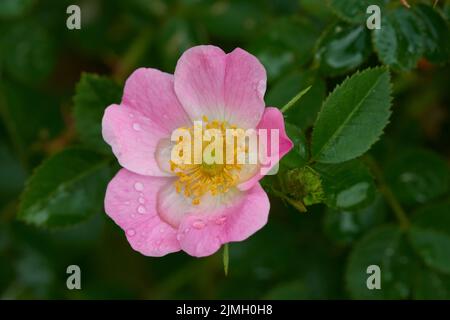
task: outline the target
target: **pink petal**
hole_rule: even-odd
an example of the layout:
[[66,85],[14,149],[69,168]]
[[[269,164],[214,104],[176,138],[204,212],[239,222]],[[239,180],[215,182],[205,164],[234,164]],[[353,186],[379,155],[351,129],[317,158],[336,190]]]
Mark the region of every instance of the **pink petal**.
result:
[[139,112],[146,117],[150,119],[155,125],[169,136],[173,130],[181,126],[190,125],[189,117],[179,102],[174,90],[174,79],[173,75],[159,71],[160,70],[149,68],[139,68],[132,73],[126,81],[124,89],[124,94],[122,100],[122,104],[127,106]]
[[211,119],[224,120],[243,128],[254,128],[259,121],[264,111],[264,103],[263,99],[266,87],[266,71],[256,57],[243,50],[238,48],[226,55],[220,48],[213,46],[198,46],[185,51],[178,61],[174,76],[175,92],[192,120],[199,120],[204,115]]
[[178,228],[180,222],[184,216],[190,213],[196,209],[192,203],[192,199],[184,196],[176,192],[175,187],[173,182],[171,182],[162,187],[158,194],[157,209],[160,216],[165,222],[169,224],[175,228]]
[[[293,142],[289,138],[286,133],[284,123],[284,119],[282,114],[279,109],[272,107],[267,107],[260,122],[257,127],[257,129],[267,129],[268,134],[267,137],[267,148],[268,154],[272,157],[278,156],[275,154],[276,150],[272,150],[271,143],[271,133],[270,129],[278,129],[279,135],[279,143],[278,158],[279,160],[287,153],[293,148]],[[273,168],[276,163],[271,163],[270,166],[261,167],[253,177],[246,181],[238,185],[239,190],[247,190],[251,188],[268,172]]]
[[203,212],[212,212],[223,206],[225,206],[234,201],[239,197],[242,196],[242,192],[235,188],[224,194],[213,196],[209,193],[202,196],[200,204],[196,205],[193,205],[192,198],[184,196],[182,193],[177,193],[172,179],[171,182],[162,187],[158,195],[157,207],[158,213],[163,220],[174,227],[178,228],[183,218],[190,214],[197,214]]
[[121,166],[129,170],[143,175],[162,176],[169,176],[170,174],[164,171],[159,167],[157,159],[158,144],[161,139],[166,138],[168,134],[165,129],[156,124],[148,118],[144,118],[139,112],[121,105],[111,105],[106,110],[102,122],[102,132],[104,140],[110,145]]
[[176,237],[176,230],[159,218],[156,209],[156,197],[160,188],[166,184],[171,179],[165,178],[142,176],[134,173],[122,168],[108,185],[105,198],[105,212],[124,230],[128,240],[133,249],[147,256],[162,256],[172,252],[180,251],[180,247]]
[[171,175],[175,174],[171,171],[170,167],[170,163],[172,151],[176,144],[175,142],[172,142],[170,138],[165,138],[160,140],[156,148],[156,160],[159,167],[162,170],[167,173]]
[[240,192],[230,204],[218,206],[212,210],[199,210],[199,212],[186,215],[181,221],[177,235],[181,248],[190,255],[198,257],[208,256],[216,252],[222,244],[234,241],[241,241],[246,239],[260,229],[267,223],[270,204],[267,195],[258,183],[251,189],[245,192]]

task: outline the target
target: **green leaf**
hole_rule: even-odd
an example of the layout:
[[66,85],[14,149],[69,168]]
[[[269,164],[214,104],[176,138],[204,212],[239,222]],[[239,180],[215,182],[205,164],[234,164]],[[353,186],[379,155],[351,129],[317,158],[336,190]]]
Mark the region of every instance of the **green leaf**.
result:
[[446,193],[449,188],[449,169],[447,163],[436,154],[426,150],[416,149],[403,152],[386,168],[386,177],[389,185],[396,196],[402,203],[410,205],[419,203],[423,203],[436,198]]
[[101,123],[105,108],[111,104],[120,102],[122,91],[120,87],[112,80],[106,77],[84,73],[77,85],[74,100],[74,113],[77,130],[83,143],[97,151],[104,153],[109,154],[110,150],[103,139],[101,131]]
[[366,60],[371,52],[370,35],[369,30],[364,26],[356,26],[339,23],[334,25],[323,34],[318,42],[316,50],[315,60],[318,65],[321,72],[327,75],[337,75],[346,73],[356,68]]
[[328,0],[328,3],[334,13],[340,18],[346,21],[353,23],[364,23],[369,16],[366,12],[367,8],[371,5],[376,5],[380,7],[382,14],[384,11],[384,7],[388,0],[333,0]]
[[439,203],[434,203],[428,206],[423,207],[416,211],[413,217],[413,225],[425,229],[430,229],[435,230],[439,232],[445,233],[450,236],[450,201]]
[[107,183],[111,176],[111,171],[105,158],[91,151],[77,148],[64,150],[45,161],[35,172],[28,182],[23,195],[18,215],[19,219],[36,226],[59,227],[74,224],[82,221],[93,214],[102,211],[104,194]]
[[286,120],[305,130],[314,123],[322,103],[325,97],[325,82],[310,72],[295,72],[281,78],[268,92],[266,99],[268,105],[280,107],[289,102],[293,97],[306,88],[310,86],[312,87],[285,113]]
[[430,6],[423,4],[419,4],[413,7],[414,11],[421,19],[424,25],[424,33],[425,55],[431,62],[438,63],[449,61],[450,57],[450,33],[448,24],[438,11],[437,11]]
[[[450,244],[450,201],[433,204],[419,209],[414,215],[412,221],[413,227],[409,234],[412,245],[418,254],[424,261],[426,265],[439,271],[450,273],[450,252],[449,248]],[[437,274],[429,281],[435,281],[439,283]],[[430,274],[435,271],[429,270]],[[446,282],[449,286],[450,282]],[[450,293],[450,286],[448,288]]]
[[387,213],[385,204],[379,196],[373,203],[364,208],[352,211],[331,209],[327,210],[324,219],[324,231],[327,236],[334,241],[341,244],[350,244],[360,236],[374,227],[379,225],[385,221]]
[[[386,226],[377,228],[360,240],[355,246],[349,257],[346,273],[346,283],[351,296],[356,299],[404,299],[411,295],[413,262],[411,253],[401,233],[400,229],[396,226]],[[381,290],[369,290],[366,282],[369,276],[366,268],[371,265],[376,265],[380,267],[381,273]]]
[[449,247],[450,235],[450,202],[446,201],[441,203],[435,203],[417,210],[412,219],[413,228],[409,232],[409,237],[413,248],[424,263],[416,270],[414,278],[414,289],[413,296],[417,299],[450,299],[450,276],[440,272],[448,272],[450,255]]
[[450,274],[450,235],[438,231],[425,229],[417,227],[414,227],[409,231],[409,235],[411,243],[416,252],[422,257],[426,265],[439,271]]
[[375,197],[375,185],[372,177],[367,167],[360,160],[353,160],[339,164],[316,164],[313,167],[320,175],[325,196],[325,202],[329,207],[348,210],[364,207],[373,201]]
[[435,300],[450,300],[450,276],[440,274],[424,267],[417,272],[415,277],[414,292],[414,298],[420,300],[426,300],[430,299]]
[[337,163],[346,161],[359,156],[368,150],[379,137],[387,124],[390,115],[391,89],[389,73],[385,68],[375,68],[359,72],[347,79],[330,94],[324,103],[316,121],[312,138],[312,156],[315,161],[326,163]]
[[422,22],[412,10],[401,7],[384,16],[381,21],[381,28],[373,30],[373,40],[374,46],[380,60],[385,64],[402,71],[409,70],[415,67],[418,61],[422,56],[424,52],[424,42],[423,31],[424,27]]

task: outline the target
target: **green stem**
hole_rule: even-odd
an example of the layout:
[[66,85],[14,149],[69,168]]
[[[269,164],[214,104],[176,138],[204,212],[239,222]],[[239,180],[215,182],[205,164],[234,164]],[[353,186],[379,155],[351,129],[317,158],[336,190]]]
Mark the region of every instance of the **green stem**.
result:
[[303,203],[302,201],[292,199],[281,192],[277,190],[272,188],[271,190],[273,193],[275,195],[289,203],[291,205],[299,211],[302,212],[307,212],[307,208],[306,207]]
[[408,229],[411,223],[408,218],[406,213],[402,207],[400,203],[386,182],[383,174],[378,164],[373,157],[367,156],[365,159],[367,163],[372,170],[379,185],[380,192],[382,193],[386,201],[391,208],[400,224],[402,229]]
[[229,266],[229,246],[227,242],[223,247],[223,263],[225,276],[229,275],[228,274]]
[[295,96],[286,104],[281,108],[281,112],[284,113],[285,113],[301,98],[309,91],[312,86],[311,85],[301,91]]

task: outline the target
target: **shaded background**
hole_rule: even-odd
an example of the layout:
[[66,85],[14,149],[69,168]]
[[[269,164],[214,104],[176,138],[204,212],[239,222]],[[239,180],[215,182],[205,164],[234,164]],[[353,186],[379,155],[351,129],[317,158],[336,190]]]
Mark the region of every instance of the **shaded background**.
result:
[[[39,0],[1,0],[0,9],[0,298],[13,299],[45,298],[82,299],[107,298],[306,298],[317,299],[363,297],[348,289],[346,278],[348,256],[357,242],[376,226],[396,221],[379,192],[367,195],[364,204],[353,210],[330,209],[322,204],[310,206],[305,214],[276,197],[271,197],[272,206],[269,224],[245,242],[230,245],[230,275],[224,276],[221,253],[199,260],[178,252],[162,258],[144,257],[130,248],[122,231],[104,213],[101,205],[83,222],[63,228],[38,228],[16,219],[17,206],[26,180],[43,160],[70,145],[78,145],[80,133],[75,128],[73,111],[75,87],[84,71],[110,77],[121,87],[127,76],[138,66],[153,67],[172,73],[178,58],[185,49],[198,44],[215,44],[229,52],[238,46],[258,56],[268,71],[267,105],[282,106],[301,89],[312,84],[312,89],[286,118],[308,132],[327,93],[355,70],[380,64],[371,46],[370,33],[364,27],[343,22],[323,1],[306,0],[222,1],[194,0],[61,1]],[[413,71],[397,70],[393,72],[394,94],[393,115],[384,135],[371,152],[392,182],[392,187],[410,215],[420,206],[448,201],[448,165],[450,157],[449,67],[430,63],[425,59],[420,59]],[[410,281],[397,280],[395,272],[392,282],[401,293],[387,294],[383,298],[448,298],[450,294],[449,276],[437,272],[426,291],[414,290],[424,270],[420,265]],[[411,186],[394,180],[412,160],[402,157],[406,149],[420,150],[446,164],[444,170],[416,177]],[[82,290],[66,290],[66,267],[72,264],[80,265],[82,272]],[[68,30],[66,9],[71,3],[81,6],[81,30]],[[437,5],[448,22],[449,6],[443,0]],[[427,172],[427,164],[424,169],[417,165],[412,172]],[[447,253],[450,266],[450,247],[443,247]],[[110,176],[119,168],[113,163]],[[404,263],[401,273],[412,266]],[[391,1],[393,7],[400,5],[398,1]]]

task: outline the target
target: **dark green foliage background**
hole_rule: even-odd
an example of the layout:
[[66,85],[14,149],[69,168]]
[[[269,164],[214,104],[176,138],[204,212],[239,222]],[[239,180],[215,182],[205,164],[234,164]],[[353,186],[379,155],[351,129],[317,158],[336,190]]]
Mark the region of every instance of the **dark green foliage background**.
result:
[[[450,299],[450,66],[449,1],[410,1],[410,10],[395,0],[264,0],[260,1],[240,0],[84,0],[1,0],[0,5],[0,299],[188,298],[361,299]],[[229,51],[239,46],[258,56],[268,71],[267,104],[282,107],[296,94],[310,85],[311,89],[285,113],[288,132],[296,146],[282,162],[279,175],[265,178],[262,183],[272,198],[269,224],[247,241],[230,245],[229,274],[225,277],[220,253],[200,260],[179,252],[162,258],[144,257],[131,249],[122,231],[103,213],[103,199],[106,185],[119,167],[100,134],[100,122],[105,106],[120,101],[124,80],[138,66],[148,66],[172,73],[182,51],[197,44],[215,44]],[[365,26],[367,4],[381,5],[382,29],[370,31]],[[82,291],[66,289],[66,268],[73,263],[82,269]],[[66,29],[66,7],[71,4],[81,5],[82,30]],[[366,289],[366,268],[375,263],[382,269],[382,290]]]

